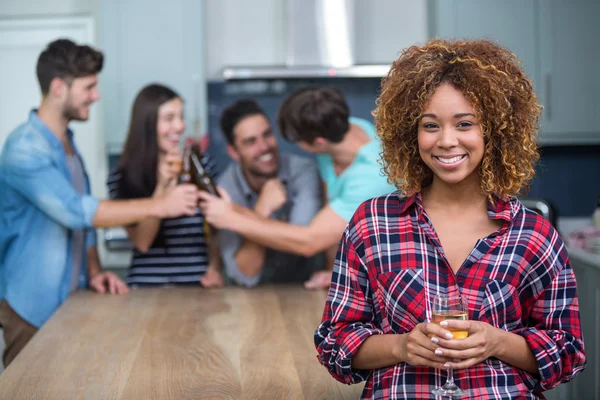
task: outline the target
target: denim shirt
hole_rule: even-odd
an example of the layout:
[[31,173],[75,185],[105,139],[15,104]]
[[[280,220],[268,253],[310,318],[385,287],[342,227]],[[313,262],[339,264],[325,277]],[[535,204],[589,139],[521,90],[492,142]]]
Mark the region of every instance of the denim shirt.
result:
[[[78,194],[72,184],[62,143],[38,117],[37,112],[32,110],[28,121],[15,129],[9,136],[0,155],[0,300],[5,299],[20,317],[39,328],[69,296],[72,273],[72,230],[86,229],[85,248],[96,246],[96,234],[91,224],[100,200],[90,196],[89,180],[84,166],[86,195]],[[87,260],[84,256],[80,283],[80,287],[87,285]],[[81,158],[72,140],[73,133],[68,129],[68,137],[76,154]]]

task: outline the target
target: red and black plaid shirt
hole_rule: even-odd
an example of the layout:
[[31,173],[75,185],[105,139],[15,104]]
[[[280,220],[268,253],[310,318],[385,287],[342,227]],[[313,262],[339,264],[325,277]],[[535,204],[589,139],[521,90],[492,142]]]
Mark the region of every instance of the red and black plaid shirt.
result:
[[541,392],[571,379],[584,369],[586,361],[581,330],[575,278],[563,243],[549,222],[537,214],[523,207],[517,198],[488,205],[488,217],[504,221],[501,229],[478,242],[456,274],[452,272],[433,227],[423,208],[420,194],[405,199],[397,192],[365,202],[359,207],[343,235],[338,252],[322,323],[316,331],[315,341],[320,361],[338,381],[350,384],[366,380],[363,398],[376,399],[419,399],[434,398],[430,391],[446,382],[446,371],[400,363],[389,367],[372,370],[359,370],[351,368],[351,360],[365,340],[373,334],[407,334],[420,322],[430,321],[431,315],[430,301],[439,292],[445,292],[452,287],[458,287],[468,304],[470,319],[486,322],[498,328],[518,334],[525,338],[538,362],[540,379],[493,357],[467,369],[455,371],[454,378],[460,388],[469,390],[469,398],[492,399],[534,399],[542,397]]

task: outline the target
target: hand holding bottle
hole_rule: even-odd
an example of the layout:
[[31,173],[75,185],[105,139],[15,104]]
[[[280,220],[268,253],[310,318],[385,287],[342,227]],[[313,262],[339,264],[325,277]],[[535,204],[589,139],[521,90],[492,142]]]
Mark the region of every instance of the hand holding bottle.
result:
[[182,155],[178,150],[173,152],[167,153],[159,156],[159,161],[157,167],[157,188],[164,190],[168,187],[173,186],[176,182],[181,170],[182,162]]
[[160,213],[162,218],[169,218],[178,217],[182,215],[186,215],[191,216],[195,215],[199,197],[199,192],[196,186],[191,184],[180,184],[182,185],[171,186],[166,190],[165,194],[160,197]]

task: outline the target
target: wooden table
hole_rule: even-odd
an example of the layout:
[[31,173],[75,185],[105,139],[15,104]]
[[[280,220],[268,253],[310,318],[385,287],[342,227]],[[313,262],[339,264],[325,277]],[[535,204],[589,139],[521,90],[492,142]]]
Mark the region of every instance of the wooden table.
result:
[[362,385],[347,386],[335,381],[317,361],[313,340],[314,329],[318,326],[326,296],[326,292],[309,292],[298,286],[271,286],[255,289],[228,288],[215,290],[204,290],[197,288],[171,288],[137,289],[124,296],[103,296],[87,291],[74,294],[41,329],[23,351],[0,377],[0,398],[5,399],[206,399],[210,398],[251,399],[355,399],[360,396]]

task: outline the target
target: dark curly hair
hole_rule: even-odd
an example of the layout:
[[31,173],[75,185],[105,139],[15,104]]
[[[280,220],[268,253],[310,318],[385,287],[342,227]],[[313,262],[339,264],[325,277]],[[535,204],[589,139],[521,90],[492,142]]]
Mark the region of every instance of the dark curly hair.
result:
[[441,83],[447,83],[459,90],[472,105],[481,124],[485,146],[484,155],[479,168],[481,191],[489,197],[496,196],[500,198],[517,195],[528,190],[528,183],[535,173],[534,167],[539,157],[536,140],[541,109],[531,83],[514,54],[494,43],[486,40],[454,41],[435,39],[422,46],[413,46],[403,51],[399,59],[394,62],[387,76],[383,78],[381,92],[377,100],[377,106],[373,113],[378,134],[382,142],[383,171],[388,175],[388,180],[409,195],[420,191],[432,183],[433,173],[419,156],[418,139],[418,126],[425,106]]

